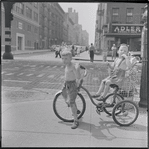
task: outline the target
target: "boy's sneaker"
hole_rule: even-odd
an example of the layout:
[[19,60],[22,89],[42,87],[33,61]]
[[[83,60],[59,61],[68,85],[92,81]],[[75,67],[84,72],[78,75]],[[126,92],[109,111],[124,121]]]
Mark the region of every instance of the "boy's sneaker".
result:
[[78,121],[74,121],[72,127],[71,125],[71,129],[75,129],[79,126],[79,122]]

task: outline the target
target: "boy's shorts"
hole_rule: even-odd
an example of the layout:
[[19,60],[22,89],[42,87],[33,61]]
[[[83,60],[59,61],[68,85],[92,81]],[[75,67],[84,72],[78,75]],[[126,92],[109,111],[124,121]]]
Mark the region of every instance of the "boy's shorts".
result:
[[64,83],[64,87],[62,89],[62,95],[70,104],[74,104],[75,102],[76,96],[77,98],[77,93],[78,93],[76,80],[72,81],[67,81]]

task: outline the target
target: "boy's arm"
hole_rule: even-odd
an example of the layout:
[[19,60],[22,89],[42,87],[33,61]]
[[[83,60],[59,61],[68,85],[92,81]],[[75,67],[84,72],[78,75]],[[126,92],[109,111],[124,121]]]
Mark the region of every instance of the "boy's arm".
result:
[[79,86],[80,81],[81,79],[80,66],[79,64],[76,64],[76,66],[73,66],[73,71],[76,77],[77,86]]

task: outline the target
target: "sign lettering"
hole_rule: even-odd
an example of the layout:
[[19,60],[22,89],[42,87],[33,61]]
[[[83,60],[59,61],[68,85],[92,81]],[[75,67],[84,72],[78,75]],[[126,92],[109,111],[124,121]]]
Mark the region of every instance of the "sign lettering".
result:
[[119,25],[115,26],[117,25],[112,25],[112,33],[123,33],[128,34],[126,33],[131,34],[141,34],[143,26],[137,26],[133,25],[129,26],[125,25]]

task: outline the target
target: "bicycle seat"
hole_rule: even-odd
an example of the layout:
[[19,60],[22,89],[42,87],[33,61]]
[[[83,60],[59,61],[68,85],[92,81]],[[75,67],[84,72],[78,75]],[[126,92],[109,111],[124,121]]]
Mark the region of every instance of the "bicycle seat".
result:
[[118,85],[114,84],[111,84],[110,87],[113,88],[119,88]]

